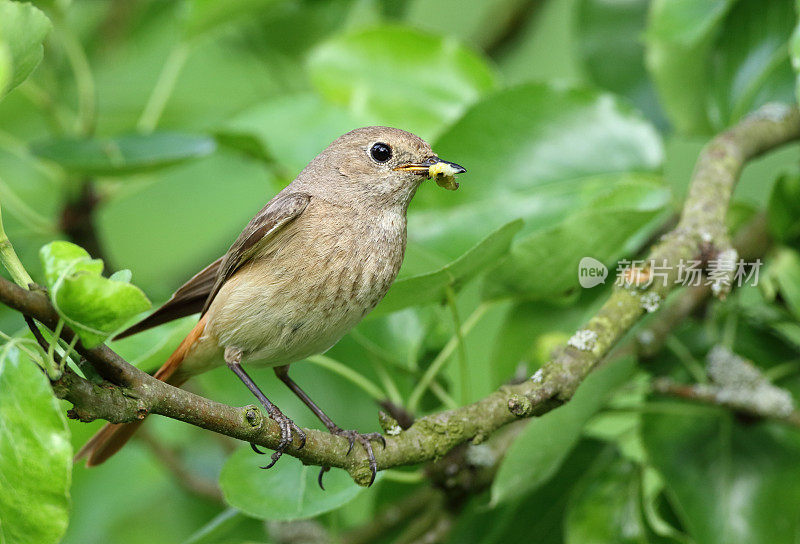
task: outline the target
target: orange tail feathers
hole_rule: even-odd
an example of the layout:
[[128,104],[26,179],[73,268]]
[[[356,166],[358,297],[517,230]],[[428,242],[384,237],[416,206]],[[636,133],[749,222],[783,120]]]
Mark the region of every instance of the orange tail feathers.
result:
[[[76,454],[72,461],[76,462],[85,457],[87,458],[86,466],[91,467],[101,464],[121,449],[145,421],[141,420],[136,422],[117,424],[105,424]],[[179,388],[189,377],[183,373],[175,374],[186,357],[191,347],[203,333],[207,316],[203,316],[159,370],[155,373],[154,377]]]

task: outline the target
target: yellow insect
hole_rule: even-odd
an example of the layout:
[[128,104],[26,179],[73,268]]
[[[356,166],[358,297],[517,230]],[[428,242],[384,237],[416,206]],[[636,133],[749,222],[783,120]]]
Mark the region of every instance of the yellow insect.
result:
[[455,175],[464,171],[464,169],[458,166],[445,161],[439,161],[430,166],[429,173],[430,177],[434,179],[439,186],[449,190],[454,190],[458,189],[459,185],[455,180]]

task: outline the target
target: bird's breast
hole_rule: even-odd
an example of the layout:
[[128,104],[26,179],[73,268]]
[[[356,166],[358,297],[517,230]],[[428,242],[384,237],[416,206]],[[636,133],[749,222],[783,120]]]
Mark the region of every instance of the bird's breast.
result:
[[311,211],[316,213],[303,216],[289,227],[285,233],[233,276],[223,287],[209,310],[209,321],[221,345],[241,348],[250,359],[261,360],[270,365],[286,364],[327,350],[378,304],[388,290],[398,273],[405,250],[405,217],[403,213],[353,217],[330,210]]

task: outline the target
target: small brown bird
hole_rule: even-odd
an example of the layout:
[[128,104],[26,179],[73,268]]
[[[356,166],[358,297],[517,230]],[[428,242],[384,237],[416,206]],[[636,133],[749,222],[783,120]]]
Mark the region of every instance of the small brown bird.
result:
[[[453,176],[466,170],[460,166],[439,159],[426,142],[409,132],[387,127],[365,127],[342,135],[310,162],[294,181],[277,194],[248,224],[226,254],[195,275],[152,315],[116,336],[121,338],[200,311],[199,322],[154,376],[175,386],[224,362],[254,394],[281,428],[281,441],[267,468],[275,464],[296,433],[302,448],[305,433],[272,404],[241,366],[243,362],[272,367],[279,378],[314,412],[331,433],[348,437],[351,448],[356,440],[367,450],[373,479],[377,468],[370,440],[384,440],[378,433],[362,434],[338,427],[288,375],[289,364],[329,349],[375,307],[384,296],[400,270],[406,244],[406,210],[420,183],[433,175],[442,186],[454,188]],[[100,464],[121,448],[142,422],[106,425],[76,454],[76,460],[86,456],[88,466]]]

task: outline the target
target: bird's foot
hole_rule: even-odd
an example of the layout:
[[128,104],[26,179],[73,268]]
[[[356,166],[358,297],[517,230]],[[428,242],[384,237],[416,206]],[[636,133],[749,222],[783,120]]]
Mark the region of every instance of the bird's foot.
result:
[[[345,437],[349,440],[349,447],[347,453],[348,456],[352,451],[354,445],[357,441],[366,451],[371,472],[371,477],[368,486],[371,486],[375,479],[377,472],[377,463],[371,443],[373,440],[380,441],[383,448],[387,445],[385,439],[380,433],[367,433],[363,434],[353,430],[344,430],[337,427],[329,429],[332,434]],[[325,470],[325,466],[318,479],[321,488],[322,475]]]
[[[267,465],[260,468],[264,469],[268,469],[275,465],[278,460],[286,449],[292,442],[294,433],[300,441],[299,449],[304,448],[306,441],[306,436],[302,429],[275,407],[268,411],[271,418],[278,423],[281,431],[281,440],[276,449],[271,456],[271,462]],[[260,450],[255,444],[251,443],[251,447],[256,453],[264,454],[267,453]]]

